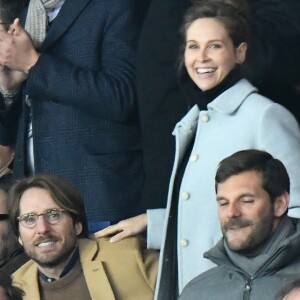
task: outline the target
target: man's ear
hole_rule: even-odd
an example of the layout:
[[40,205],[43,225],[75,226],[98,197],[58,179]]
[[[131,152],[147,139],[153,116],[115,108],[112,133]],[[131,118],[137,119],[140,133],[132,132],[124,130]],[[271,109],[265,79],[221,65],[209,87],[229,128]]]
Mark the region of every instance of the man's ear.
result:
[[276,198],[274,204],[274,216],[279,217],[283,216],[284,214],[288,209],[290,198],[288,192],[284,192],[283,194],[277,197]]
[[76,222],[75,224],[75,228],[76,236],[80,235],[82,232],[83,227],[81,222]]

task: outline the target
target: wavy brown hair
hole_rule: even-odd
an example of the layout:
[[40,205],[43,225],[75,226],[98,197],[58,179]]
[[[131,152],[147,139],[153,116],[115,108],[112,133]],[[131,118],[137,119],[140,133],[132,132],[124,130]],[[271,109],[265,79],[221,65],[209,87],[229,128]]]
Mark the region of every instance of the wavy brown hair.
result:
[[14,233],[19,237],[19,223],[17,218],[20,214],[20,199],[25,191],[31,188],[39,188],[48,191],[54,202],[70,214],[74,223],[82,223],[82,231],[79,237],[87,237],[88,233],[87,226],[87,218],[85,212],[84,203],[80,193],[76,190],[74,186],[62,178],[57,176],[44,174],[21,179],[17,181],[11,188],[8,193],[8,210],[10,219]]

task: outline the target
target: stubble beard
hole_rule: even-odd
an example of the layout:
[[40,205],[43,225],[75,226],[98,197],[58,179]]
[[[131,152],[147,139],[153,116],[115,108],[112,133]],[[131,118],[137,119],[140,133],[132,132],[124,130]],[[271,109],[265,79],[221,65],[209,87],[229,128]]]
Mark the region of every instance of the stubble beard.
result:
[[[230,249],[241,254],[249,254],[254,253],[261,248],[266,241],[271,235],[273,230],[274,212],[272,207],[267,214],[256,223],[255,227],[249,235],[248,238],[238,245],[235,245],[229,241],[226,234],[226,230],[222,229],[225,240],[229,248]],[[244,220],[240,222],[251,224],[252,222],[248,220]]]
[[39,254],[32,250],[27,247],[24,246],[25,251],[28,256],[37,263],[40,267],[45,268],[54,268],[67,261],[77,246],[77,237],[75,236],[74,238],[66,240],[64,244],[62,244],[62,247],[53,253],[50,252],[45,254]]

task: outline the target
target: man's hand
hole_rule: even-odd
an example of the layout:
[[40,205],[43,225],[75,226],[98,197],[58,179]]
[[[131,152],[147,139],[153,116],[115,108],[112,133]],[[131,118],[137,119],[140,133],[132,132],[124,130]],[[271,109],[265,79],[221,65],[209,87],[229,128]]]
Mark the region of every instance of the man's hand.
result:
[[23,28],[20,23],[19,19],[16,19],[10,28],[9,32],[0,31],[0,65],[8,67],[10,69],[20,71],[26,74],[28,74],[31,67],[35,65],[40,55],[35,49],[33,45],[32,41],[29,35]]
[[141,215],[121,221],[118,224],[110,226],[96,233],[95,234],[96,239],[97,238],[109,236],[114,234],[114,236],[110,238],[110,242],[117,242],[127,237],[136,235],[146,230],[147,226],[147,215],[145,214],[141,214]]

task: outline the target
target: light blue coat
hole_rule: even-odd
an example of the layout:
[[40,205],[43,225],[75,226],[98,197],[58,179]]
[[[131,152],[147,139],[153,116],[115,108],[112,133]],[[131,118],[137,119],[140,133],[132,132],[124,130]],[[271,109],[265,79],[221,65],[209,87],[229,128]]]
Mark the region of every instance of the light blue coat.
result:
[[[291,197],[289,213],[290,217],[300,217],[300,135],[298,123],[289,111],[281,106],[258,94],[256,89],[247,80],[243,79],[223,93],[208,105],[208,110],[199,111],[198,107],[194,106],[188,113],[176,126],[173,133],[176,139],[176,150],[174,166],[170,181],[167,209],[147,210],[148,222],[148,247],[163,250],[169,213],[172,197],[175,174],[188,145],[196,134],[194,146],[181,183],[178,212],[178,269],[179,291],[193,278],[213,266],[211,262],[203,258],[203,253],[214,246],[219,240],[221,236],[217,214],[217,206],[214,185],[214,179],[218,163],[224,158],[240,150],[252,148],[267,151],[283,162],[287,169],[291,180]],[[161,254],[160,261],[157,288],[156,293],[160,287],[160,281],[163,258]]]

